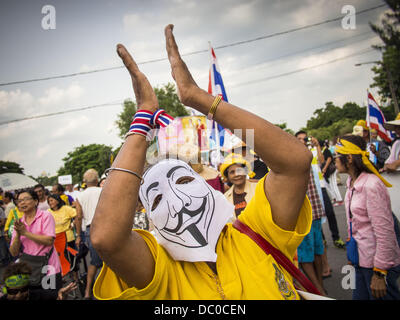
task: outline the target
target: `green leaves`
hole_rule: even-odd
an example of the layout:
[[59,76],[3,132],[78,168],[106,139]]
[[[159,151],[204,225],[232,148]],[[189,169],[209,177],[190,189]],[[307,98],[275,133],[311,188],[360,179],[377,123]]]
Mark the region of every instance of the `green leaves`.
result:
[[92,144],[85,146],[83,145],[68,153],[64,159],[63,157],[64,167],[60,168],[57,174],[60,175],[65,175],[72,174],[73,183],[77,183],[81,181],[84,173],[87,169],[93,168],[97,170],[100,176],[102,175],[105,170],[111,166],[110,159],[112,152],[112,147],[101,144]]
[[[164,86],[160,88],[156,87],[154,90],[158,100],[160,108],[165,110],[169,114],[174,117],[186,116],[190,115],[183,104],[180,102],[178,97],[176,93],[175,84],[169,83]],[[118,115],[118,120],[115,122],[119,130],[119,137],[123,138],[128,131],[134,115],[137,111],[137,104],[131,100],[127,99],[124,103],[123,111]]]
[[17,163],[9,161],[0,161],[0,174],[7,173],[19,173],[23,174],[24,169]]

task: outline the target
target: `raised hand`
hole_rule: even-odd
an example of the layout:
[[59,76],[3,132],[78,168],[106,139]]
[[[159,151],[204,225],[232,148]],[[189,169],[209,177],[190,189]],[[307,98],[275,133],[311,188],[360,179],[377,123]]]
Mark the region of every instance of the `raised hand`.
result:
[[129,72],[131,76],[132,82],[137,104],[139,109],[145,109],[153,112],[158,109],[158,101],[153,89],[147,78],[139,69],[136,63],[130,54],[127,50],[122,44],[117,44],[117,52]]
[[173,33],[173,26],[174,25],[170,24],[165,27],[166,47],[167,52],[172,71],[171,70],[172,76],[176,82],[177,86],[178,96],[182,103],[188,106],[192,106],[192,99],[196,91],[197,90],[201,90],[197,85],[187,67],[185,63],[182,59],[179,52]]

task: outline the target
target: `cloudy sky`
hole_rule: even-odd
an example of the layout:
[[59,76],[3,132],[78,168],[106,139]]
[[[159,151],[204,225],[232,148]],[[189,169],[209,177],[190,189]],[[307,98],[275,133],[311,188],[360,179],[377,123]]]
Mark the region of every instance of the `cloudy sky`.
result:
[[[366,99],[366,90],[372,82],[371,64],[355,67],[355,63],[379,60],[381,55],[370,46],[382,43],[369,28],[368,22],[377,22],[387,8],[383,7],[357,14],[354,29],[343,28],[342,19],[295,31],[287,31],[345,16],[341,9],[346,5],[352,5],[357,12],[384,4],[378,0],[218,0],[146,0],[71,0],[67,1],[41,0],[10,0],[0,2],[0,160],[19,162],[27,174],[37,177],[44,172],[54,176],[63,163],[62,158],[79,146],[95,143],[118,147],[121,142],[115,122],[122,109],[122,100],[134,97],[129,76],[125,69],[117,68],[106,71],[47,80],[9,84],[27,80],[73,74],[107,68],[120,67],[121,63],[115,51],[116,43],[123,43],[130,51],[153,86],[161,86],[172,81],[165,49],[164,26],[170,23],[175,25],[174,31],[181,53],[188,54],[184,58],[198,85],[207,90],[209,65],[208,40],[215,48],[229,102],[246,109],[274,123],[286,122],[289,128],[297,130],[304,126],[315,110],[323,107],[328,100],[340,106],[349,100],[361,105]],[[41,12],[45,5],[52,5],[55,10],[55,29],[43,29],[42,21],[48,22],[48,11]],[[112,105],[21,121],[16,120],[108,103]],[[378,98],[376,90],[370,90]]]

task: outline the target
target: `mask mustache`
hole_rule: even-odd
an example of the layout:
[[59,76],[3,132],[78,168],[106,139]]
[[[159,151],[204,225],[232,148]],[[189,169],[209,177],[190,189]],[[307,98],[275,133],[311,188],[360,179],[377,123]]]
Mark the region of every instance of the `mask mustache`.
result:
[[178,219],[178,222],[176,227],[172,229],[170,228],[165,227],[161,230],[179,235],[180,234],[181,234],[192,225],[196,224],[194,223],[193,223],[181,230],[180,230],[183,224],[183,214],[186,214],[191,217],[196,217],[194,216],[200,215],[198,220],[200,220],[204,212],[206,206],[207,200],[206,196],[204,199],[203,197],[203,201],[199,208],[195,210],[189,210],[185,207],[184,207],[176,214]]

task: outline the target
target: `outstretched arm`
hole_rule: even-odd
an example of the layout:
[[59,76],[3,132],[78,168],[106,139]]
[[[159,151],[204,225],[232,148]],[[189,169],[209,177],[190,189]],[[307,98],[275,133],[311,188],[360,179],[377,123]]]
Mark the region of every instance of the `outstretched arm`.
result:
[[[254,129],[255,150],[268,165],[272,169],[265,180],[265,192],[271,206],[272,216],[276,224],[286,230],[294,230],[301,207],[303,203],[308,183],[310,166],[312,158],[311,152],[301,143],[297,139],[271,123],[249,112],[224,101],[220,102],[214,117],[217,122],[230,130],[241,129],[245,138],[246,129]],[[182,103],[207,115],[214,100],[214,97],[198,87],[181,57],[173,33],[173,25],[168,25],[165,29],[166,47],[172,70],[172,75],[177,84],[179,97]]]
[[[104,262],[130,286],[134,286],[140,289],[149,284],[153,276],[155,262],[147,245],[140,235],[132,231],[133,217],[137,204],[140,181],[137,177],[129,173],[113,170],[109,174],[103,187],[102,191],[91,226],[91,240],[95,248]],[[152,87],[143,73],[139,70],[137,65],[125,47],[119,44],[117,48],[118,54],[123,61],[130,74],[137,103],[140,109],[145,109],[153,112],[158,109],[158,102]],[[113,167],[128,169],[142,176],[144,166],[147,144],[145,137],[138,135],[129,135],[113,163]]]

